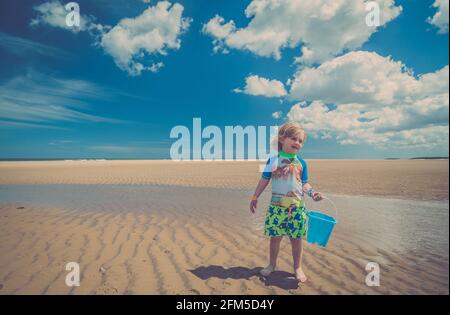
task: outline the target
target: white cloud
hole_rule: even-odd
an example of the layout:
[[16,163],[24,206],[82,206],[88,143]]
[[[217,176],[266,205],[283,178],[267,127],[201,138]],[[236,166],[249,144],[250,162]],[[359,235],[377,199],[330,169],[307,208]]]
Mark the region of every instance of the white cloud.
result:
[[182,18],[184,7],[178,3],[172,4],[166,1],[161,1],[154,6],[148,8],[135,18],[127,18],[123,19],[115,26],[107,32],[103,34],[100,43],[106,53],[112,56],[117,66],[131,75],[139,75],[142,71],[147,70],[155,72],[162,66],[162,63],[146,63],[145,60],[146,55],[155,54],[166,55],[168,49],[180,49],[180,42],[179,36],[188,29],[191,22],[191,18]]
[[27,60],[32,55],[36,54],[40,56],[47,56],[53,58],[70,58],[74,56],[64,50],[43,44],[27,39],[15,36],[0,32],[0,47],[1,47],[13,54],[26,56]]
[[151,72],[155,73],[159,71],[164,65],[164,63],[160,62],[156,63],[155,63],[148,67],[148,70]]
[[229,53],[229,50],[224,46],[223,40],[230,36],[234,32],[236,28],[233,20],[227,23],[226,23],[222,16],[217,15],[212,19],[208,23],[203,25],[202,30],[203,33],[208,34],[214,37],[213,44],[213,52],[216,53],[221,52],[225,54]]
[[382,106],[395,104],[401,102],[416,100],[426,96],[447,92],[449,87],[448,78],[448,65],[435,73],[429,73],[415,78],[411,70],[406,68],[401,62],[395,61],[390,57],[384,57],[373,52],[355,51],[325,62],[317,67],[306,67],[298,71],[293,77],[288,97],[292,100],[320,100],[326,103],[357,103],[375,106]]
[[49,125],[43,124],[27,123],[23,122],[6,120],[0,119],[0,129],[18,129],[31,128],[35,129],[36,128],[44,129],[65,130],[69,130],[66,128]]
[[217,15],[212,19],[207,23],[208,24],[203,25],[202,31],[207,34],[209,34],[218,39],[222,40],[226,38],[232,34],[236,29],[234,22],[235,21],[231,21],[227,23],[226,24],[224,18],[218,15]]
[[55,140],[50,142],[49,141],[48,145],[55,146],[61,146],[69,144],[77,143],[80,141],[70,140]]
[[[245,14],[250,21],[246,27],[237,28],[234,21],[226,22],[224,18],[217,15],[204,25],[203,32],[213,37],[214,51],[226,50],[228,48],[247,50],[259,56],[281,58],[281,50],[287,47],[293,48],[302,46],[301,50],[302,54],[295,61],[310,64],[323,61],[340,53],[345,50],[354,50],[361,46],[379,28],[366,26],[366,16],[369,12],[366,8],[366,0],[337,0],[333,1],[323,0],[314,1],[292,0],[254,0],[246,7]],[[380,0],[380,22],[382,26],[397,17],[403,9],[395,5],[393,0]]]
[[50,127],[45,123],[64,122],[93,122],[120,123],[124,121],[99,116],[87,113],[89,100],[102,99],[107,99],[111,93],[90,82],[78,80],[56,78],[33,72],[30,72],[25,75],[16,77],[0,85],[0,119],[3,119],[2,124],[4,126],[21,127]]
[[283,83],[277,80],[271,80],[254,75],[251,75],[246,78],[246,85],[243,90],[238,88],[233,90],[234,92],[241,93],[258,96],[273,97],[281,97],[286,95],[286,91],[284,87]]
[[449,130],[449,126],[430,126],[427,127],[401,131],[397,133],[390,133],[389,145],[395,147],[402,149],[412,147],[418,147],[426,149],[430,149],[438,147],[443,149],[446,148],[448,153]]
[[[335,110],[331,110],[324,104],[320,102],[312,102],[311,105],[304,107],[298,104],[294,105],[287,115],[288,120],[299,121],[309,133],[316,134],[321,134],[322,139],[336,138],[337,142],[343,145],[358,144],[368,144],[381,147],[412,148],[410,147],[432,148],[448,148],[448,109],[447,112],[447,121],[446,125],[434,124],[418,124],[406,129],[392,130],[392,127],[386,130],[378,129],[377,122],[373,122],[362,120],[365,118],[361,108],[355,105],[340,105]],[[385,110],[371,112],[386,125],[390,123],[398,123],[402,121],[403,117],[394,110]],[[389,117],[390,113],[395,117]],[[388,117],[387,121],[382,120]]]
[[333,138],[332,137],[331,133],[327,132],[322,132],[322,134],[320,138],[324,140],[329,139]]
[[[449,67],[446,66],[435,72],[424,74],[416,78],[402,63],[393,60],[389,57],[383,57],[375,53],[356,51],[330,60],[315,68],[303,68],[294,75],[288,98],[302,102],[293,106],[287,115],[288,119],[300,121],[311,132],[324,135],[333,135],[342,144],[367,143],[380,146],[440,146],[444,141],[448,141],[449,98]],[[432,133],[439,132],[439,136]]]
[[433,17],[429,17],[426,21],[435,26],[439,29],[438,33],[443,34],[448,33],[449,21],[449,0],[435,0],[434,4],[433,2],[433,7],[437,8],[437,11]]
[[281,118],[282,114],[282,111],[277,111],[272,113],[272,117],[275,119],[277,119]]
[[[87,31],[96,38],[96,45],[102,47],[106,53],[112,57],[116,65],[130,75],[139,75],[144,71],[157,72],[165,65],[160,61],[152,61],[150,56],[166,56],[169,49],[178,50],[181,44],[180,35],[188,29],[193,19],[182,16],[185,7],[177,3],[173,4],[167,1],[161,1],[154,5],[150,6],[135,18],[124,18],[114,27],[93,23],[94,17],[81,14],[79,27],[69,27],[66,23],[66,16],[68,12],[59,0],[53,0],[33,7],[38,13],[37,17],[31,20],[30,25],[34,26],[43,24],[75,32]],[[151,1],[143,1],[148,3]]]
[[88,16],[80,13],[80,26],[68,26],[66,22],[66,16],[68,15],[69,11],[66,10],[64,5],[58,0],[52,0],[33,7],[36,12],[37,10],[37,17],[31,20],[30,25],[33,26],[41,25],[41,24],[50,26],[60,28],[71,31],[75,33],[82,31],[101,30],[102,26],[94,23],[95,18],[92,16]]

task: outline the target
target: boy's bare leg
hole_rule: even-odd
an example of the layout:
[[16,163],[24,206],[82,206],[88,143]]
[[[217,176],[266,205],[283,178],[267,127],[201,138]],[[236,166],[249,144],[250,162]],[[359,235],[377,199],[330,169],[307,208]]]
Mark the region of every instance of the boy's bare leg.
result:
[[279,252],[281,240],[282,240],[282,236],[278,237],[272,237],[270,240],[270,265],[274,267],[276,266],[276,263]]
[[277,259],[280,247],[281,239],[282,241],[282,236],[278,237],[271,237],[270,240],[270,246],[269,261],[269,265],[265,268],[260,271],[263,276],[267,276],[275,270],[276,264]]
[[306,282],[307,278],[302,269],[302,254],[303,256],[302,239],[300,238],[290,238],[292,249],[292,253],[294,264],[294,271],[296,275],[296,279],[301,282]]

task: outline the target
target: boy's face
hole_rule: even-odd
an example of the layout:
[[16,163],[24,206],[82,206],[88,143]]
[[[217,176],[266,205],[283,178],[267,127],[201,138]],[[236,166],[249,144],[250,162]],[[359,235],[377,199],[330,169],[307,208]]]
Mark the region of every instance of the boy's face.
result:
[[282,149],[283,151],[288,153],[295,154],[299,152],[303,146],[304,144],[304,138],[303,134],[289,137],[279,140],[282,145]]

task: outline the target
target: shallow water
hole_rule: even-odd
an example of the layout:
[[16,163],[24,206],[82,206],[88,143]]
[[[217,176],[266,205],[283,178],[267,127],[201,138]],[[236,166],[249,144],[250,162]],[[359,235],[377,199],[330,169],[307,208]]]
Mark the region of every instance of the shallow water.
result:
[[[183,215],[196,217],[207,216],[232,224],[245,226],[252,232],[262,234],[262,227],[269,193],[265,193],[259,202],[257,215],[251,215],[248,210],[248,200],[254,191],[247,190],[147,185],[0,185],[0,203],[49,207],[57,207],[77,211],[142,211],[163,213],[167,211],[179,215],[181,220]],[[354,244],[368,243],[378,248],[399,253],[406,252],[438,255],[448,261],[449,251],[449,201],[419,201],[327,194],[338,208],[338,221],[334,235],[346,234],[346,239],[351,239]],[[308,199],[307,205],[309,209],[323,212],[333,215],[333,208],[327,200],[315,203]]]

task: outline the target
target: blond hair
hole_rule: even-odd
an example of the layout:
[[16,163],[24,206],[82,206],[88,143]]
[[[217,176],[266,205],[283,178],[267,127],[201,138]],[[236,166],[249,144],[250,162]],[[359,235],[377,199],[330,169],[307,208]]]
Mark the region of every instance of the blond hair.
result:
[[305,143],[307,135],[305,131],[301,125],[295,122],[288,122],[279,127],[278,132],[277,143],[278,141],[278,151],[282,151],[282,143],[279,141],[285,139],[289,137],[295,137],[297,136],[301,138]]

